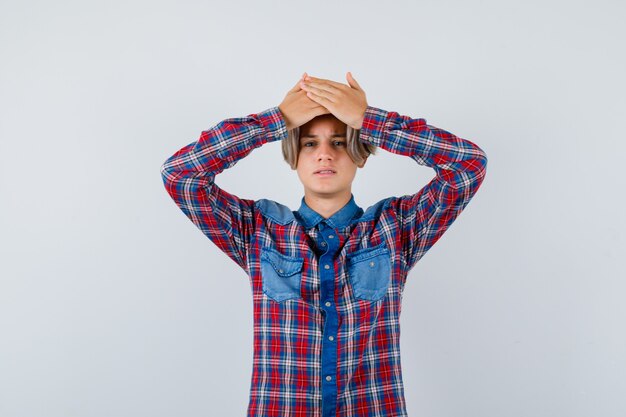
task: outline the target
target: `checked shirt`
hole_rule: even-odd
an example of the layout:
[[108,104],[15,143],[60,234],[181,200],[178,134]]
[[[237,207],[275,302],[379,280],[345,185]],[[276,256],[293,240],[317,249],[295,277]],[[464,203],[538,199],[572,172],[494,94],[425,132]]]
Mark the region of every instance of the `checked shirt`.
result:
[[356,204],[353,195],[348,203],[327,219],[307,206],[303,197],[298,211],[270,199],[251,200],[238,197],[219,187],[215,181],[216,176],[265,143],[287,139],[285,120],[277,106],[255,114],[223,120],[201,134],[199,139],[181,148],[162,164],[161,173],[165,188],[178,207],[216,246],[245,271],[252,289],[254,342],[253,364],[247,417],[358,417],[407,417],[400,360],[400,316],[402,295],[408,273],[457,218],[478,190],[486,174],[487,158],[485,152],[474,143],[428,124],[425,119],[408,117],[368,105],[358,139],[395,154],[412,158],[417,164],[432,168],[436,175],[415,194],[384,198],[364,210]]

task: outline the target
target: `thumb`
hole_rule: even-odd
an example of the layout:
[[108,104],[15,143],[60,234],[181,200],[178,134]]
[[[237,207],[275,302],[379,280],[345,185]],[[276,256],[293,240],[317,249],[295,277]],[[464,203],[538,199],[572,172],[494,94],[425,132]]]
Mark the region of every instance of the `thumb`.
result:
[[303,80],[306,73],[304,73],[298,81],[289,91],[289,93],[292,93],[297,92],[301,90],[300,83]]
[[352,72],[347,72],[346,78],[350,87],[355,88],[353,89],[361,90],[361,88],[360,86],[354,78],[351,73]]

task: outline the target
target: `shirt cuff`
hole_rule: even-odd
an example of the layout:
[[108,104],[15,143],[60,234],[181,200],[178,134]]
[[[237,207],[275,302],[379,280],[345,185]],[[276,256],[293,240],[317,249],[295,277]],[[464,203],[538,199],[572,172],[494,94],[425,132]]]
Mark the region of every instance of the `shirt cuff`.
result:
[[361,139],[376,146],[379,146],[384,137],[385,131],[385,127],[388,117],[389,112],[382,109],[371,106],[368,105],[365,111],[364,117],[359,135],[360,139]]
[[264,129],[266,136],[268,142],[279,140],[287,137],[287,130],[285,121],[281,111],[279,110],[278,105],[258,113],[257,117]]

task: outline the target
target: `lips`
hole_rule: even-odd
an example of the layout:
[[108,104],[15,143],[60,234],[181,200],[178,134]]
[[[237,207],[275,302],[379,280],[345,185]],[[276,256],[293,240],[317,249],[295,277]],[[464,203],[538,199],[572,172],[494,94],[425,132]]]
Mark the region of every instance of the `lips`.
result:
[[[314,174],[324,173],[325,174],[336,173],[336,171],[334,169],[330,168],[323,168],[315,171]],[[331,172],[328,172],[329,171]]]

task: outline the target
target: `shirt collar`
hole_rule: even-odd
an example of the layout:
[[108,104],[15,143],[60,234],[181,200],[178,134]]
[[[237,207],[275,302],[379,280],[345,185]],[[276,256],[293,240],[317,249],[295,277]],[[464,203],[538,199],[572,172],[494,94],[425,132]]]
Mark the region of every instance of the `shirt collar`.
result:
[[350,200],[340,209],[327,219],[309,207],[306,203],[304,197],[302,197],[300,207],[297,212],[302,220],[306,228],[310,228],[316,226],[319,222],[324,221],[332,228],[342,228],[348,225],[353,218],[358,214],[362,214],[363,210],[355,203],[353,194],[351,194]]

